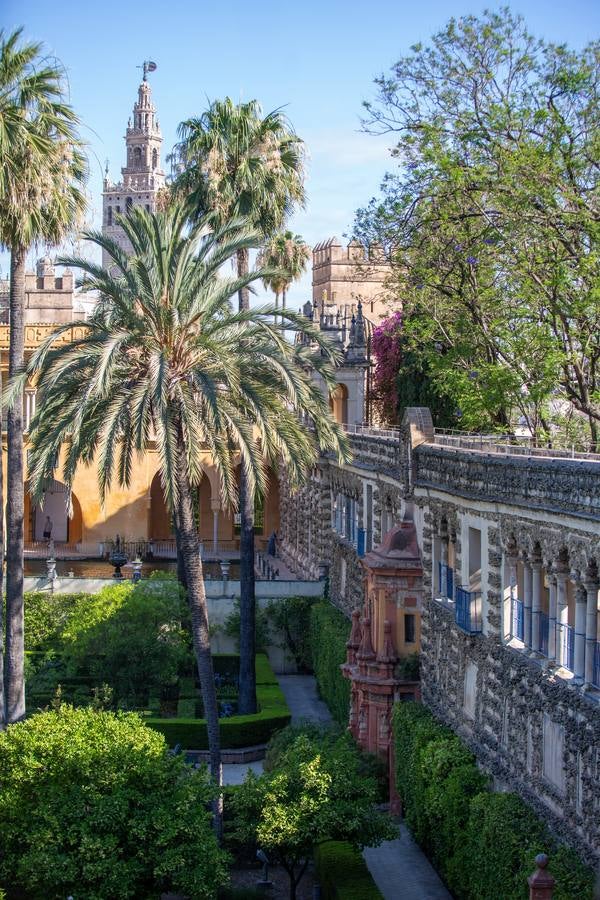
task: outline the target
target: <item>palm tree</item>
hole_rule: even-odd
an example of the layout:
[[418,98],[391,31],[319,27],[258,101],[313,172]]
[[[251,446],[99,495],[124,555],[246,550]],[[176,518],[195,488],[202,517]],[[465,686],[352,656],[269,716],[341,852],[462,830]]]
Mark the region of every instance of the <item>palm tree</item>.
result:
[[[184,121],[179,128],[180,141],[175,156],[181,171],[174,185],[174,191],[188,197],[191,209],[197,213],[211,212],[216,222],[221,223],[234,216],[244,216],[265,238],[280,228],[296,204],[304,204],[303,165],[303,144],[280,109],[263,116],[259,102],[254,100],[236,105],[229,97],[221,101],[214,101],[202,116]],[[255,657],[254,497],[249,489],[247,472],[242,465],[240,484],[240,564],[241,576],[240,619],[240,713],[256,712]],[[237,254],[237,270],[240,277],[249,271],[249,255],[245,249]],[[243,287],[239,292],[239,309],[249,308],[249,290]]]
[[278,306],[279,296],[282,295],[282,309],[286,309],[286,297],[289,286],[303,274],[310,258],[310,248],[303,240],[301,236],[287,230],[273,235],[266,243],[259,254],[257,260],[258,267],[275,270],[262,281],[266,289],[271,289],[275,294],[275,305]]
[[[70,106],[63,101],[63,71],[59,64],[46,62],[40,43],[20,43],[22,28],[7,36],[0,32],[0,244],[11,251],[9,309],[10,323],[9,378],[22,370],[24,363],[24,322],[25,268],[28,249],[37,241],[57,245],[78,222],[86,205],[82,189],[86,176],[86,162],[77,133],[78,120]],[[7,540],[5,702],[5,716],[8,723],[17,721],[25,715],[23,619],[24,482],[22,401],[12,405],[7,414],[7,501],[6,518]]]
[[[70,325],[62,327],[32,355],[26,372],[12,384],[9,400],[20,390],[25,378],[35,378],[39,386],[37,410],[31,426],[30,484],[34,498],[40,498],[53,473],[55,455],[63,448],[63,480],[71,486],[77,465],[96,463],[102,498],[116,477],[121,486],[129,482],[134,454],[157,450],[165,502],[173,514],[184,562],[196,660],[208,729],[211,773],[220,780],[220,741],[204,582],[192,498],[202,479],[201,454],[208,448],[219,473],[222,495],[231,507],[237,502],[235,466],[239,459],[246,468],[252,492],[265,490],[267,465],[277,459],[287,464],[292,480],[299,483],[307,466],[315,462],[318,445],[335,451],[340,459],[348,458],[343,436],[328,414],[327,402],[309,373],[314,368],[332,385],[334,354],[316,330],[296,319],[289,324],[317,343],[313,351],[293,348],[271,323],[272,307],[234,312],[230,297],[262,276],[261,271],[234,278],[219,276],[219,270],[241,250],[258,246],[259,236],[243,232],[238,221],[212,232],[203,218],[187,229],[185,208],[177,204],[154,216],[137,207],[119,220],[133,248],[128,257],[114,241],[94,231],[85,236],[110,254],[110,267],[105,269],[83,258],[62,261],[84,271],[83,289],[99,291],[101,298],[91,319],[77,324],[86,334],[62,346],[58,342]],[[314,433],[302,426],[298,411],[313,408]]]

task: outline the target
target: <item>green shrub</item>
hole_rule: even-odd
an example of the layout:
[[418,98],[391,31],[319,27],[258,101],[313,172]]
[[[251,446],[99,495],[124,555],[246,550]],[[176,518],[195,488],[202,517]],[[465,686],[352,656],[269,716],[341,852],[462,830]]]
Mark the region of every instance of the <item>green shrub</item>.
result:
[[199,898],[213,898],[218,886],[226,879],[225,856],[219,849],[211,826],[210,802],[215,793],[205,769],[194,772],[179,758],[169,758],[163,738],[144,726],[136,714],[117,714],[63,706],[57,710],[36,714],[0,735],[0,887],[35,900],[62,898],[71,895],[87,900],[134,897],[157,898],[168,889]]
[[336,725],[327,725],[309,721],[294,725],[290,725],[274,734],[267,747],[264,764],[264,770],[268,772],[276,769],[282,756],[300,735],[305,735],[315,744],[322,745],[335,743],[342,733],[340,728]]
[[324,900],[382,900],[382,895],[374,882],[361,853],[349,843],[338,841],[327,841],[316,846],[314,855],[317,875],[321,888],[321,895]]
[[426,708],[416,703],[396,704],[393,717],[396,767],[396,786],[402,801],[407,824],[418,842],[432,859],[457,900],[478,900],[501,895],[503,900],[523,900],[527,895],[527,877],[534,871],[536,855],[544,851],[550,857],[550,868],[557,881],[554,900],[587,900],[593,896],[593,874],[573,851],[558,845],[536,814],[517,796],[509,793],[497,794],[489,791],[489,780],[479,772],[474,757],[454,733],[438,722]]
[[357,847],[374,846],[397,836],[397,830],[387,815],[377,810],[378,793],[376,780],[364,774],[360,751],[347,731],[335,740],[313,740],[305,734],[298,734],[281,754],[274,770],[257,777],[250,771],[243,783],[230,796],[233,814],[230,840],[245,847],[250,843],[263,848],[267,854],[284,867],[290,879],[290,896],[295,896],[294,887],[300,880],[316,844],[329,839],[348,841]]
[[[82,678],[81,684],[87,683],[88,691],[92,686],[109,685],[114,705],[140,709],[147,705],[149,694],[160,694],[162,689],[175,683],[180,669],[193,666],[189,635],[185,628],[189,612],[176,581],[143,581],[136,585],[129,583],[112,585],[95,594],[59,595],[36,593],[27,596],[25,605],[28,648],[46,651],[46,657],[30,656],[28,670],[28,699],[31,706],[39,705],[48,694],[54,694],[59,683],[65,688],[64,693],[74,704],[85,702],[85,692],[73,693],[74,678]],[[61,658],[54,661],[49,654],[55,654]]]
[[[265,610],[257,603],[255,613],[255,639],[257,651],[265,651],[270,641],[270,633],[268,617]],[[224,621],[223,628],[223,632],[234,640],[237,648],[239,649],[240,621],[240,599],[234,600],[234,608]]]
[[[236,715],[219,720],[222,748],[231,749],[267,743],[274,733],[288,725],[291,718],[284,696],[265,654],[257,654],[256,665],[258,713],[251,715]],[[170,747],[179,744],[187,750],[203,750],[208,748],[206,720],[193,718],[162,718],[150,717],[144,720],[147,725],[163,734]],[[214,656],[215,669],[221,669],[221,672],[230,671],[232,663],[239,664],[238,657],[230,655]]]
[[346,643],[350,634],[350,623],[346,617],[329,603],[321,602],[313,605],[310,614],[310,642],[312,650],[312,661],[320,695],[326,703],[335,721],[343,727],[347,727],[350,697],[350,682],[341,673],[340,666],[346,660]]
[[80,607],[85,607],[91,595],[82,593],[64,594],[52,594],[48,592],[27,592],[24,598],[24,629],[26,649],[32,651],[58,649],[63,630]]
[[279,645],[294,662],[300,671],[308,672],[312,671],[313,663],[310,620],[312,608],[317,598],[299,596],[270,602],[266,610],[269,622],[279,638]]

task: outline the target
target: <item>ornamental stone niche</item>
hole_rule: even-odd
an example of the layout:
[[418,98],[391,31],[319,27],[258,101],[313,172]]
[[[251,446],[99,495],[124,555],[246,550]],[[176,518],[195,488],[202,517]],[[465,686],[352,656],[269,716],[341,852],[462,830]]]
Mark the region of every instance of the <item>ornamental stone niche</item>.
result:
[[362,750],[378,755],[388,766],[391,808],[399,806],[394,784],[393,747],[391,724],[391,714],[394,701],[420,700],[420,689],[415,662],[420,643],[420,619],[422,596],[422,570],[415,526],[411,518],[406,518],[401,524],[391,529],[385,536],[381,545],[370,552],[361,560],[364,571],[364,610],[354,610],[352,617],[352,628],[347,647],[347,659],[341,671],[351,682],[349,729]]

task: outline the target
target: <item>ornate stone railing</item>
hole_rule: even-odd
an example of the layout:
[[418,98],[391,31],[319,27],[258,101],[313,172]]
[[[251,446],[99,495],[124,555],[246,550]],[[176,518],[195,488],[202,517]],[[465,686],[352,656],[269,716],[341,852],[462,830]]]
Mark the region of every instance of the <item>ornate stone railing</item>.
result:
[[385,472],[402,481],[401,453],[402,447],[398,433],[384,431],[380,433],[370,429],[363,431],[357,431],[348,433],[349,440],[354,459],[354,464],[374,471]]
[[488,500],[600,519],[600,469],[596,461],[508,456],[482,451],[472,451],[427,443],[413,449],[413,483],[415,487],[427,487],[474,499]]

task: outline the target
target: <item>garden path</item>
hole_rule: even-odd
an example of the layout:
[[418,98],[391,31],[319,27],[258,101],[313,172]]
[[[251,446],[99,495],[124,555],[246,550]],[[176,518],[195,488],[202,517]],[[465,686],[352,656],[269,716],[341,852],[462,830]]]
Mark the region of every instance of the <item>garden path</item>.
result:
[[[363,855],[372,876],[385,900],[451,900],[451,897],[425,855],[411,837],[405,825],[400,823],[400,839],[383,843],[380,847],[364,849]],[[326,705],[318,696],[316,681],[313,676],[299,675],[278,675],[279,682],[292,716],[292,723],[308,720],[326,723],[331,721],[331,715]]]

